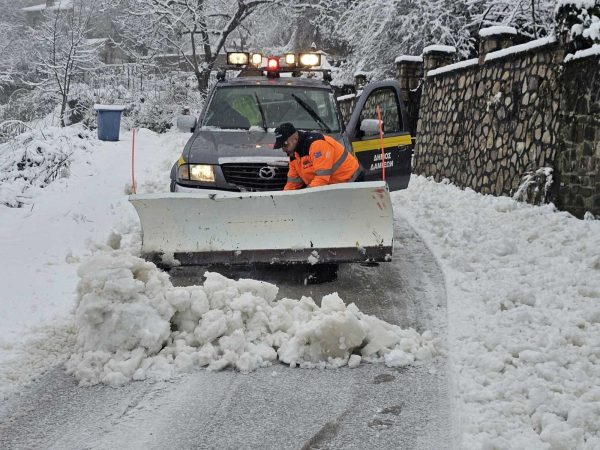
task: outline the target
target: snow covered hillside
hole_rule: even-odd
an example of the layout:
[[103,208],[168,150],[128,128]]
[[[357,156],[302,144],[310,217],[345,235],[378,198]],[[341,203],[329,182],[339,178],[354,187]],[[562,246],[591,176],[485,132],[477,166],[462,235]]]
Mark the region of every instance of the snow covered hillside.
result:
[[[431,248],[446,277],[448,312],[448,337],[404,330],[362,313],[335,295],[320,299],[277,299],[277,286],[253,280],[235,281],[210,273],[203,287],[174,288],[166,275],[137,257],[140,236],[136,213],[126,198],[131,189],[131,133],[122,132],[120,143],[100,142],[75,127],[29,137],[46,142],[44,149],[53,154],[68,154],[69,161],[45,187],[0,178],[0,240],[2,289],[0,316],[0,390],[6,397],[47,368],[61,361],[84,385],[100,382],[117,385],[150,377],[169,378],[173,373],[207,365],[215,370],[230,365],[244,372],[260,368],[279,358],[286,363],[322,368],[365,363],[349,353],[367,337],[372,346],[371,362],[404,365],[445,350],[450,358],[456,448],[592,449],[600,447],[600,245],[600,220],[580,221],[549,206],[534,207],[506,198],[485,196],[414,176],[408,190],[392,193],[396,215],[408,220]],[[139,192],[166,191],[169,172],[189,135],[173,132],[161,135],[142,129],[136,137],[136,174]],[[2,168],[10,157],[6,146],[0,148]]]

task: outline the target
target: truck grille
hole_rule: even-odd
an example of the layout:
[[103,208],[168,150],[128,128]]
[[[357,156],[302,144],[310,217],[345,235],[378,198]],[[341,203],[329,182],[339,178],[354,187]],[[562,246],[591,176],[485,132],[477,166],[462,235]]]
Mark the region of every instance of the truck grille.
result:
[[221,166],[226,182],[238,186],[241,190],[256,191],[265,191],[282,190],[286,184],[288,168],[287,166],[281,166],[269,165],[265,163],[228,163]]

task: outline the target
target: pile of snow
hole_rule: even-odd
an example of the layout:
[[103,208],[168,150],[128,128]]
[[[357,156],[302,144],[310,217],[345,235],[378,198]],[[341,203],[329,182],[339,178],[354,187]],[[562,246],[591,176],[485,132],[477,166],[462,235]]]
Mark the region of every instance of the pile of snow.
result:
[[404,329],[363,313],[354,304],[346,305],[336,293],[324,296],[320,307],[310,298],[276,300],[278,287],[270,283],[246,279],[235,281],[216,273],[206,272],[203,286],[173,287],[168,276],[153,264],[120,250],[100,252],[80,266],[76,318],[78,349],[67,362],[67,371],[72,374],[85,386],[100,383],[120,385],[132,380],[167,379],[178,373],[205,366],[210,370],[221,370],[230,366],[242,372],[249,372],[272,364],[278,360],[293,367],[314,368],[337,368],[347,365],[355,367],[362,361],[381,362],[391,367],[401,367],[437,355],[437,341],[428,331],[421,335],[412,329]]
[[600,449],[600,270],[600,220],[581,221],[567,213],[556,211],[552,205],[537,207],[521,203],[506,197],[483,196],[469,189],[463,191],[452,185],[439,184],[420,177],[413,177],[407,190],[393,194],[394,210],[407,219],[425,240],[440,263],[446,279],[448,300],[449,359],[453,372],[455,397],[459,403],[454,408],[459,417],[461,442],[456,447],[463,449],[538,449]]
[[67,178],[70,174],[70,165],[78,154],[89,151],[92,144],[91,137],[92,133],[80,126],[62,128],[53,127],[43,130],[32,130],[22,134],[10,141],[0,145],[0,205],[5,205],[11,207],[19,207],[28,202],[30,197],[28,191],[33,188],[38,189],[44,188],[53,181],[59,178]]

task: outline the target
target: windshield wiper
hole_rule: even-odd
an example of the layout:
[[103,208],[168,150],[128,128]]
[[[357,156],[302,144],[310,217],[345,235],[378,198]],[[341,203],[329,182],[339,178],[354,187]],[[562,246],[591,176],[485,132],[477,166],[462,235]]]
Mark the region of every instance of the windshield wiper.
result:
[[331,129],[330,128],[319,116],[310,106],[295,94],[291,94],[291,95],[302,108],[306,110],[309,114],[316,122],[320,124],[327,133],[331,133]]
[[258,97],[257,93],[255,91],[255,96],[257,103],[261,115],[264,131],[265,129],[265,132],[269,131],[267,129],[266,119],[265,116],[264,111]]

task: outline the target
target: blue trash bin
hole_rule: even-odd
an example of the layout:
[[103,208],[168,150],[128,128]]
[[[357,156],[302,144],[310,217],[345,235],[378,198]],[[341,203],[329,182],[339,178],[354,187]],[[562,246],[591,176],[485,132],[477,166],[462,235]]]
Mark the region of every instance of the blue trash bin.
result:
[[120,105],[101,105],[97,104],[93,106],[97,113],[98,139],[104,141],[118,141],[119,139],[120,124],[122,111],[127,107]]

